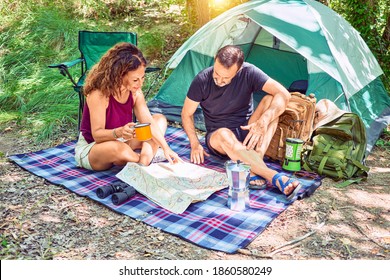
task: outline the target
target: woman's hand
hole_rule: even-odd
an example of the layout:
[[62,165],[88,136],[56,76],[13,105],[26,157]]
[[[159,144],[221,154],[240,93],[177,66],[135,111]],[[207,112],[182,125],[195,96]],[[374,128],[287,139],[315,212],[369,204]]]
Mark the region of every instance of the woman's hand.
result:
[[121,131],[121,134],[118,135],[118,132],[117,134],[118,136],[121,135],[121,137],[127,141],[136,138],[135,134],[135,130],[134,127],[135,123],[131,122],[119,128],[116,129]]
[[171,164],[181,163],[185,162],[177,155],[179,154],[175,153],[169,146],[164,149],[163,148],[164,154],[166,158]]

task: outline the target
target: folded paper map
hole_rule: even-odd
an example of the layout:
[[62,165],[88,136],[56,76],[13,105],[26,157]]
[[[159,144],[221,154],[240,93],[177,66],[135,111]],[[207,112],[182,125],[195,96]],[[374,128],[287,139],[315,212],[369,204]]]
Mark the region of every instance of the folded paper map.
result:
[[115,176],[134,187],[140,193],[144,195],[157,204],[166,209],[177,214],[183,213],[191,203],[199,201],[206,200],[211,194],[228,186],[227,174],[219,172],[190,163],[183,163],[171,164],[166,161],[161,163],[155,163],[148,166],[143,166],[136,163],[129,163]]

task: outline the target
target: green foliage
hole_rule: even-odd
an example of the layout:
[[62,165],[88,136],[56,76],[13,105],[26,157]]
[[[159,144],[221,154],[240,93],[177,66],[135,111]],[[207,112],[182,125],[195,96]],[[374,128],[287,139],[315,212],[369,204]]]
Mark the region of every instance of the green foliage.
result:
[[376,57],[384,72],[384,77],[383,81],[388,92],[390,93],[390,43],[386,38],[385,34],[389,16],[390,16],[390,2],[387,0],[378,0],[374,1],[368,0],[328,0],[329,6],[331,8],[341,15],[358,31],[367,44],[370,49]]
[[[186,15],[186,4],[196,1],[181,0],[22,0],[1,0],[0,5],[0,124],[12,119],[29,128],[31,133],[39,140],[52,137],[56,131],[74,129],[78,116],[78,97],[74,92],[68,79],[59,74],[57,70],[47,68],[49,64],[72,60],[78,57],[77,38],[79,30],[106,31],[135,31],[138,35],[139,46],[152,66],[162,67],[182,43],[196,31],[196,27],[188,22]],[[383,39],[390,5],[388,0],[379,0],[373,5],[369,4],[375,1],[345,0],[328,0],[328,5],[348,20],[361,34],[381,65],[386,77],[390,77],[390,57],[389,42]],[[229,0],[222,3],[229,8],[247,1],[246,0]],[[210,5],[212,18],[222,12],[221,7]],[[151,75],[144,85],[146,90],[157,78]],[[148,97],[150,99],[164,80],[159,80]],[[383,80],[388,91],[390,91],[390,82],[388,78]],[[72,67],[73,75],[80,70],[76,67]]]
[[8,246],[8,242],[5,236],[3,235],[1,235],[1,247],[4,248]]
[[[2,53],[0,57],[1,81],[0,109],[8,111],[18,111],[22,120],[27,124],[29,119],[38,119],[42,125],[34,125],[30,128],[32,132],[50,127],[52,118],[46,118],[46,112],[53,110],[51,105],[55,104],[62,108],[68,108],[66,115],[77,115],[77,103],[75,99],[69,98],[70,87],[62,77],[46,66],[53,61],[73,55],[73,50],[76,46],[72,34],[77,32],[78,24],[71,24],[71,19],[66,11],[59,10],[50,3],[41,3],[46,5],[40,7],[27,2],[25,6],[16,4],[2,7],[1,11],[9,14],[14,13],[14,18],[4,17],[1,23],[3,29],[0,35],[0,43],[2,47]],[[71,124],[68,118],[61,116],[62,111],[56,110],[55,112],[59,121]],[[71,46],[70,49],[64,46]]]
[[[390,2],[387,0],[377,0],[373,1],[369,0],[322,0],[319,1],[328,6],[346,19],[360,34],[378,61],[384,73],[382,80],[387,91],[390,95],[390,43],[386,36],[386,32],[390,32],[389,22],[390,12]],[[385,129],[380,139],[377,141],[376,145],[383,148],[390,148],[390,132]]]
[[[0,117],[0,123],[13,119],[23,126],[27,127],[36,140],[49,139],[58,131],[64,129],[75,129],[78,116],[78,97],[68,79],[59,74],[58,70],[48,68],[48,65],[72,60],[79,57],[78,44],[78,30],[105,31],[133,31],[138,34],[139,46],[153,66],[162,66],[177,48],[186,38],[181,34],[191,35],[191,31],[183,32],[186,26],[182,7],[172,4],[184,3],[184,0],[177,1],[169,0],[147,0],[143,1],[123,0],[22,0],[3,0],[0,4],[0,116],[6,113],[8,117]],[[77,78],[79,70],[76,66],[70,69]],[[145,84],[145,89],[154,81],[149,79]],[[159,11],[169,9],[170,13],[159,13]]]
[[390,151],[390,131],[389,129],[385,129],[380,139],[377,140],[376,145],[377,146],[385,149],[389,149]]

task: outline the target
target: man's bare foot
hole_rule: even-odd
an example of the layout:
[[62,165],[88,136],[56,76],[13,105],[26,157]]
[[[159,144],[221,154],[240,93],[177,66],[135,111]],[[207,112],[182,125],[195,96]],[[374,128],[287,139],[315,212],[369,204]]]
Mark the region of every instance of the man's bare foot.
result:
[[251,174],[250,177],[249,188],[254,189],[258,189],[264,187],[266,184],[266,180],[260,176],[259,175]]

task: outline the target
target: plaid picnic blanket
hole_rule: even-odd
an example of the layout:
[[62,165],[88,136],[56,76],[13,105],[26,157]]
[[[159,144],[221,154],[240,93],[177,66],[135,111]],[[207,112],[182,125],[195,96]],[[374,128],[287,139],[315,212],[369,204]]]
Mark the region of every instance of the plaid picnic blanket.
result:
[[[207,200],[191,204],[183,214],[175,214],[157,205],[141,194],[137,194],[123,204],[116,206],[111,202],[110,196],[104,199],[99,199],[94,192],[97,188],[120,180],[115,175],[122,169],[117,167],[101,172],[96,172],[76,167],[74,157],[75,140],[55,147],[39,151],[9,156],[9,159],[28,171],[54,184],[63,186],[72,191],[82,196],[86,196],[112,209],[164,231],[178,236],[201,247],[231,253],[245,247],[252,241],[281,213],[294,201],[286,201],[284,195],[275,188],[270,185],[263,189],[250,191],[251,208],[241,212],[231,211],[226,205],[228,194],[227,188],[212,194]],[[178,153],[185,161],[189,161],[190,148],[188,139],[183,129],[168,127],[166,138],[172,149]],[[304,186],[300,191],[298,198],[310,194],[321,185],[321,177],[311,173],[299,172],[300,180]],[[208,157],[203,166],[217,171],[224,172],[224,161],[213,157]],[[269,167],[281,171],[280,163],[265,161]],[[203,145],[204,139],[201,139]]]

